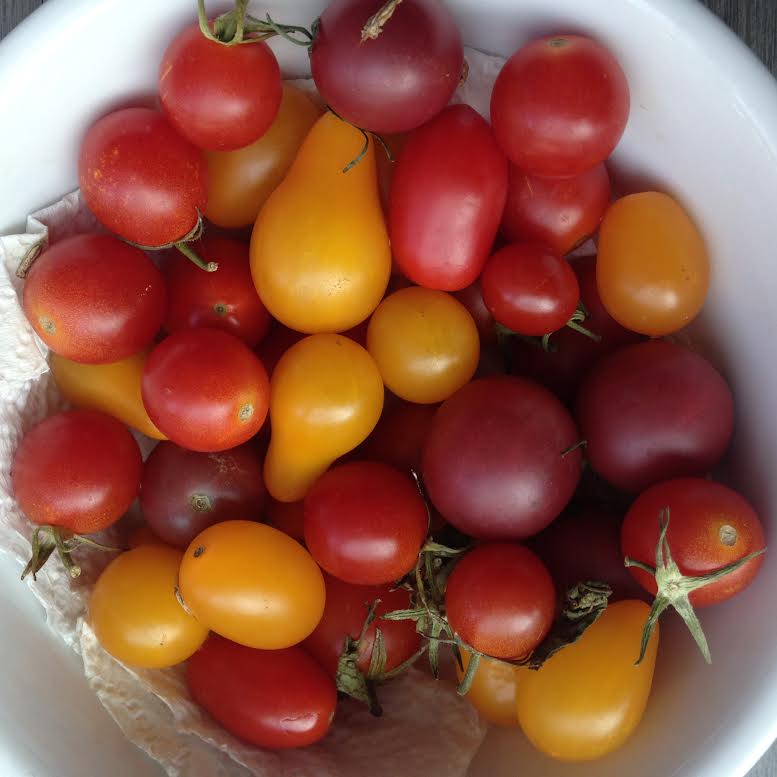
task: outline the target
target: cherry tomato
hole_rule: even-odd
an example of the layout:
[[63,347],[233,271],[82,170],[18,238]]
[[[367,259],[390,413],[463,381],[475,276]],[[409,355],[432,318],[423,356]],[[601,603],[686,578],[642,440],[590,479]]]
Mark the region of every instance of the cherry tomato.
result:
[[207,636],[209,630],[183,609],[176,598],[178,570],[182,555],[179,551],[159,545],[150,544],[122,553],[109,564],[95,583],[89,603],[89,618],[96,637],[105,650],[120,661],[135,666],[149,668],[162,668],[172,666],[186,660],[200,647]]
[[377,133],[405,132],[423,124],[440,112],[449,101],[460,80],[463,64],[462,40],[453,16],[441,0],[407,0],[396,7],[390,19],[376,35],[365,38],[362,31],[368,20],[382,8],[383,0],[333,0],[321,15],[311,53],[311,69],[317,88],[328,105],[352,124]]
[[210,525],[229,519],[260,519],[264,507],[265,490],[262,478],[262,462],[257,450],[250,443],[219,453],[199,453],[187,450],[169,442],[158,444],[145,462],[140,493],[140,506],[148,525],[164,542],[184,550],[198,534]]
[[88,534],[103,530],[120,518],[128,509],[136,497],[140,482],[142,462],[138,445],[125,426],[108,415],[90,410],[74,410],[53,415],[36,425],[25,435],[15,453],[11,470],[14,497],[29,520],[36,524],[58,526],[75,533]]
[[179,573],[180,592],[188,608],[198,620],[220,635],[246,646],[269,650],[290,647],[305,639],[320,621],[324,609],[325,587],[320,570],[308,552],[298,543],[277,529],[251,521],[231,520],[212,525],[196,537],[184,554]]
[[546,178],[525,173],[514,165],[510,165],[508,193],[500,231],[512,242],[537,242],[546,245],[558,254],[565,255],[589,238],[599,226],[610,200],[610,182],[606,167],[601,163],[578,175],[566,178]]
[[186,680],[191,695],[198,704],[231,734],[251,744],[275,750],[311,745],[325,736],[335,715],[337,696],[335,684],[310,656],[297,647],[275,650],[258,650],[243,646],[214,635],[209,638],[187,665]]
[[472,317],[476,325],[480,339],[481,347],[495,345],[497,341],[495,323],[493,316],[483,300],[481,283],[479,279],[471,285],[459,291],[454,292],[453,296],[465,307]]
[[392,250],[400,272],[419,285],[447,291],[460,290],[473,283],[481,273],[495,238],[507,195],[507,161],[497,145],[488,123],[468,105],[448,106],[432,120],[410,134],[398,160],[390,197],[389,222]]
[[[644,491],[631,506],[623,523],[621,537],[622,552],[626,556],[654,567],[660,530],[659,513],[669,507],[670,517],[667,538],[673,559],[683,575],[696,576],[708,574],[765,547],[763,528],[756,512],[742,496],[726,486],[701,478],[680,478],[662,482]],[[690,593],[689,600],[693,606],[703,607],[725,601],[748,587],[758,572],[764,560],[762,555],[752,559],[733,572]],[[653,595],[657,592],[655,577],[633,566],[629,570],[644,589]]]
[[207,201],[207,169],[202,153],[174,131],[161,112],[146,108],[127,108],[107,114],[90,127],[81,146],[79,161],[79,176],[81,191],[88,207],[102,224],[122,238],[143,246],[155,247],[171,244],[187,236],[196,226]]
[[518,721],[523,731],[532,744],[547,755],[562,761],[578,762],[599,758],[621,747],[638,726],[646,707],[651,688],[659,639],[657,628],[650,639],[645,659],[638,666],[634,663],[639,651],[641,635],[650,608],[643,602],[627,600],[610,605],[593,625],[588,628],[579,640],[556,653],[537,671],[522,671],[516,687]]
[[211,237],[206,237],[190,245],[202,259],[219,264],[216,272],[204,272],[180,253],[172,253],[164,267],[169,299],[165,327],[170,333],[190,328],[207,327],[222,329],[237,336],[250,347],[256,346],[268,333],[271,321],[269,314],[256,293],[250,272],[248,246],[235,240]]
[[138,547],[149,545],[156,545],[167,546],[146,524],[139,524],[129,535],[127,539],[127,545],[130,550]]
[[718,463],[728,447],[733,431],[734,407],[731,392],[724,379],[704,357],[680,346],[661,341],[650,341],[621,349],[598,363],[585,380],[578,395],[576,414],[583,438],[587,440],[586,454],[591,467],[611,484],[627,492],[638,493],[654,483],[674,477],[705,474]]
[[369,351],[380,371],[385,385],[395,394],[405,400],[421,404],[437,403],[447,398],[470,380],[477,367],[479,355],[479,337],[474,321],[465,308],[452,296],[443,292],[417,287],[409,287],[395,292],[381,302],[370,320],[367,337]]
[[304,541],[304,500],[293,502],[281,502],[269,497],[267,509],[267,517],[268,523],[298,541]]
[[591,38],[575,35],[545,37],[529,43],[513,55],[504,65],[495,82],[491,98],[491,119],[497,139],[510,160],[522,170],[534,175],[557,176],[578,175],[604,161],[615,148],[625,128],[629,113],[629,89],[624,73],[610,52]]
[[410,608],[409,592],[399,589],[393,590],[386,586],[379,587],[351,585],[325,573],[326,603],[323,616],[317,627],[301,646],[307,652],[315,658],[330,675],[335,676],[347,636],[358,639],[362,630],[369,607],[375,600],[381,600],[375,611],[378,617],[368,628],[359,648],[357,666],[363,673],[367,673],[373,653],[376,629],[381,630],[386,654],[385,671],[391,671],[412,657],[420,648],[422,640],[411,620],[397,621],[381,620],[380,616],[386,613]]
[[235,151],[206,153],[208,176],[208,200],[204,214],[212,223],[222,227],[231,228],[253,225],[263,204],[282,181],[307,133],[322,113],[304,92],[288,84],[284,84],[279,110],[271,126],[258,140]]
[[168,337],[154,349],[148,359],[142,380],[142,394],[144,403],[152,420],[174,443],[194,451],[213,452],[229,449],[247,441],[257,433],[265,421],[269,400],[269,383],[265,369],[257,357],[237,337],[218,330],[199,328],[179,331]]
[[257,140],[267,131],[277,114],[281,101],[282,85],[279,65],[273,53],[266,43],[256,42],[244,45],[229,45],[206,38],[196,23],[180,32],[165,51],[160,67],[159,92],[161,106],[172,126],[184,137],[197,147],[210,150],[229,150],[241,148]]
[[428,515],[425,503],[415,484],[408,475],[380,462],[352,461],[335,467],[324,474],[315,482],[305,497],[304,514],[304,532],[306,545],[314,559],[326,571],[344,581],[359,585],[383,585],[399,580],[414,567],[428,530]]
[[625,327],[650,336],[661,336],[673,333],[690,323],[702,309],[709,286],[709,260],[703,238],[689,216],[678,203],[666,194],[647,192],[624,197],[613,204],[606,213],[600,233],[597,269],[597,283],[603,304],[612,317]]
[[[501,727],[518,728],[516,705],[516,689],[522,669],[502,661],[481,657],[473,682],[466,696],[468,700],[486,720]],[[466,650],[461,650],[463,669],[455,665],[457,677],[461,681],[469,664],[471,653]]]
[[423,455],[424,483],[432,503],[451,524],[470,536],[489,539],[522,539],[537,533],[558,516],[572,497],[580,477],[581,465],[580,449],[569,450],[580,438],[570,414],[554,396],[537,384],[514,377],[502,376],[475,380],[452,396],[437,411]]
[[23,289],[23,306],[25,314],[36,332],[52,351],[77,362],[102,363],[119,361],[149,345],[161,326],[166,304],[165,286],[159,271],[142,251],[108,235],[82,234],[61,240],[38,257],[28,272]]

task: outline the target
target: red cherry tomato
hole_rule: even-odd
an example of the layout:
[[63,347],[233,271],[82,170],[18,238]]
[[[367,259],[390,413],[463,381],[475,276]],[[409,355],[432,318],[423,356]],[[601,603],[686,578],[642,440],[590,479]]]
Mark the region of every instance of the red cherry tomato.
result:
[[268,130],[279,109],[282,95],[282,85],[279,65],[270,48],[263,42],[228,46],[205,37],[197,24],[182,31],[172,42],[164,54],[160,68],[159,83],[160,104],[172,126],[184,137],[199,148],[216,151],[233,150],[252,144]]
[[466,644],[480,652],[496,658],[515,659],[528,656],[544,638],[554,621],[556,605],[556,592],[550,574],[537,556],[525,547],[515,543],[495,542],[481,545],[466,553],[456,565],[448,579],[445,596],[446,613],[450,625]]
[[629,90],[625,76],[617,61],[607,49],[589,38],[575,35],[545,37],[529,43],[513,55],[505,64],[496,80],[491,99],[491,118],[497,139],[510,160],[521,169],[534,175],[559,176],[577,175],[604,161],[616,146],[625,128],[629,112]]
[[268,496],[267,519],[268,523],[286,534],[300,541],[304,541],[304,501],[290,502],[280,502]]
[[277,749],[304,747],[322,739],[326,734],[334,717],[337,698],[334,682],[312,657],[297,647],[273,650],[261,650],[242,646],[213,634],[187,663],[186,680],[193,699],[230,733],[247,742],[264,748]]
[[202,152],[176,133],[160,112],[146,108],[127,108],[105,115],[90,127],[81,146],[79,161],[79,176],[81,191],[88,207],[101,223],[120,237],[143,246],[156,247],[170,244],[180,240],[192,231],[205,207],[207,196],[207,168]]
[[82,234],[61,240],[39,256],[28,272],[23,290],[23,305],[26,316],[41,339],[56,353],[76,362],[93,364],[115,362],[135,354],[151,343],[161,326],[166,302],[165,286],[159,271],[142,251],[108,235]]
[[390,194],[389,229],[394,257],[402,273],[416,284],[430,288],[449,291],[460,290],[473,283],[480,274],[493,244],[502,214],[507,192],[507,162],[497,146],[489,125],[469,105],[448,106],[432,120],[409,135],[399,159]]
[[269,402],[269,382],[266,371],[258,358],[237,337],[218,330],[199,328],[179,332],[169,336],[152,351],[146,363],[141,384],[143,402],[153,422],[172,441],[189,450],[211,452],[226,450],[247,441],[259,431],[266,418]]

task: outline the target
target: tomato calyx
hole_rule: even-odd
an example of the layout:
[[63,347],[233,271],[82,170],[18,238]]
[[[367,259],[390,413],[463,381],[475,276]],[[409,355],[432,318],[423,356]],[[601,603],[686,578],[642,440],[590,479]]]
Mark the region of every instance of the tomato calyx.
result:
[[[670,510],[668,506],[659,512],[660,533],[656,549],[656,566],[652,567],[640,561],[626,557],[624,561],[626,567],[634,567],[642,570],[656,578],[657,592],[643,631],[639,656],[635,664],[639,665],[645,656],[649,639],[661,615],[670,607],[674,608],[683,619],[707,663],[711,663],[711,655],[705,634],[689,598],[690,594],[703,587],[719,580],[740,568],[750,561],[766,552],[766,547],[751,553],[711,573],[695,576],[683,574],[672,556],[667,536],[670,520]],[[733,529],[727,526],[722,529]]]
[[72,553],[81,546],[85,545],[109,552],[120,552],[122,549],[104,545],[82,535],[64,532],[60,527],[50,526],[38,526],[33,532],[31,539],[31,557],[20,576],[23,581],[30,573],[35,581],[36,574],[45,564],[55,551],[68,572],[71,578],[77,578],[81,573],[81,568],[72,560]]

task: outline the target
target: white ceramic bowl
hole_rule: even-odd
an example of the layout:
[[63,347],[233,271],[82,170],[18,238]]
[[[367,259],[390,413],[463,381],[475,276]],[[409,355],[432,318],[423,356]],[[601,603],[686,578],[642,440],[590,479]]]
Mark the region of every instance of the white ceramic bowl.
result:
[[[713,259],[712,291],[693,336],[730,378],[738,404],[737,430],[730,475],[758,507],[771,535],[776,526],[777,482],[770,469],[777,460],[777,360],[774,355],[777,218],[777,84],[741,42],[695,0],[449,0],[469,45],[506,56],[533,35],[576,30],[594,35],[613,50],[628,75],[632,98],[631,121],[615,156],[615,167],[629,188],[657,187],[675,194],[689,207],[706,236]],[[25,215],[76,187],[76,157],[82,131],[105,107],[154,90],[158,60],[169,39],[194,16],[195,0],[50,0],[0,44],[0,233],[21,227]],[[492,731],[472,767],[472,777],[743,777],[777,735],[777,622],[773,609],[777,561],[769,556],[753,588],[732,602],[701,613],[715,661],[707,668],[679,623],[667,617],[654,690],[644,722],[625,748],[600,762],[578,766],[559,765],[536,754],[516,732]],[[30,593],[18,581],[16,567],[2,556],[0,612],[0,774],[45,777],[144,777],[159,774],[159,769],[124,739],[82,680],[78,660],[52,638]],[[264,8],[283,21],[310,23],[325,0],[277,0]],[[303,75],[307,64],[303,50],[276,46],[285,73]]]

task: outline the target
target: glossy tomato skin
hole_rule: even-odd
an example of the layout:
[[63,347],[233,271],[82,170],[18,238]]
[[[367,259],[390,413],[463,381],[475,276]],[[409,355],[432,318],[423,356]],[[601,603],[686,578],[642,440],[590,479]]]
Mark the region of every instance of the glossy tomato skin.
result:
[[437,405],[424,405],[402,402],[391,408],[385,410],[375,429],[361,449],[365,458],[386,463],[399,470],[407,473],[414,471],[420,474],[423,449],[429,434],[437,408]]
[[145,462],[140,492],[140,507],[149,526],[165,543],[184,550],[200,532],[214,523],[237,518],[251,520],[261,518],[266,495],[262,477],[262,462],[257,449],[250,442],[220,453],[207,454],[190,451],[169,442],[164,442],[157,445]]
[[537,533],[558,516],[572,497],[580,477],[581,457],[579,449],[561,455],[579,440],[579,434],[569,413],[551,393],[534,382],[508,376],[475,379],[448,400],[438,409],[423,455],[423,479],[429,498],[445,519],[467,535],[485,539],[522,539]]
[[279,109],[282,91],[280,68],[270,48],[264,42],[229,46],[207,39],[196,23],[179,33],[165,52],[160,66],[159,95],[162,108],[174,129],[198,148],[210,150],[229,150],[241,148],[257,140],[268,130]]
[[621,349],[600,362],[585,379],[578,396],[576,416],[583,436],[587,441],[586,454],[591,467],[607,481],[624,492],[637,493],[660,481],[680,476],[705,474],[718,463],[728,447],[733,430],[734,412],[733,396],[725,380],[705,358],[679,345],[654,340]]
[[343,581],[359,585],[384,585],[397,581],[413,568],[428,530],[428,516],[426,506],[415,484],[408,475],[380,462],[352,461],[335,467],[322,475],[312,486],[305,497],[304,528],[305,542],[312,556],[323,569]]
[[253,650],[213,634],[189,662],[186,674],[187,685],[194,700],[231,734],[253,745],[274,750],[309,746],[325,736],[334,717],[337,699],[335,684],[310,656],[297,647],[275,650]]
[[421,638],[416,630],[414,622],[409,620],[397,621],[381,620],[380,616],[386,613],[410,608],[409,592],[399,589],[392,590],[389,586],[360,586],[348,584],[325,573],[326,593],[326,603],[323,616],[315,630],[300,646],[316,659],[331,676],[335,676],[347,636],[357,640],[361,633],[369,607],[375,601],[379,599],[381,603],[376,608],[377,619],[367,629],[359,651],[357,666],[364,674],[368,671],[373,652],[376,629],[380,629],[384,642],[386,653],[385,671],[390,671],[412,657],[421,647]]
[[166,304],[165,286],[161,274],[142,251],[111,236],[98,234],[80,234],[58,241],[38,257],[28,272],[23,289],[23,306],[25,314],[36,332],[52,351],[76,362],[93,363],[115,362],[130,356],[150,344],[161,326]]
[[[667,537],[673,558],[684,575],[697,576],[713,572],[765,547],[763,527],[753,507],[737,492],[723,485],[701,478],[680,478],[659,483],[646,490],[634,501],[625,518],[621,533],[622,553],[633,559],[654,566],[660,530],[659,513],[669,507],[670,519]],[[724,601],[736,595],[750,585],[765,560],[762,555],[751,560],[737,570],[712,583],[693,591],[688,598],[694,607],[704,607]],[[654,577],[639,569],[629,568],[630,572],[642,587],[652,595],[656,594],[656,582]]]
[[601,163],[576,176],[561,178],[549,178],[527,174],[514,165],[510,164],[508,193],[500,231],[510,242],[540,242],[564,256],[592,235],[599,226],[609,203],[611,191],[609,177],[605,164]]
[[207,198],[207,170],[202,152],[177,133],[160,112],[146,108],[126,108],[108,114],[93,124],[87,132],[81,147],[79,159],[79,176],[81,191],[88,207],[102,224],[122,238],[143,246],[155,247],[170,244],[188,235],[197,224],[198,214],[204,211]]
[[73,410],[50,416],[35,426],[24,436],[14,456],[11,473],[14,497],[25,514],[34,524],[58,526],[75,533],[88,534],[103,530],[120,518],[132,504],[138,492],[142,465],[141,454],[137,444],[125,426],[110,416],[92,410]]
[[450,625],[462,640],[472,648],[489,656],[505,659],[525,658],[544,639],[554,620],[556,605],[556,591],[549,573],[538,557],[527,548],[516,543],[493,542],[479,545],[461,557],[448,578],[445,596],[446,614]]
[[629,88],[622,69],[610,52],[592,39],[576,35],[543,37],[529,43],[508,59],[497,77],[491,97],[491,120],[500,146],[516,166],[533,175],[556,176],[578,175],[604,161],[616,146],[625,128],[629,113]]
[[269,401],[269,383],[266,371],[257,357],[235,336],[215,329],[199,328],[181,331],[169,336],[153,350],[146,364],[142,380],[142,394],[144,403],[152,420],[172,441],[190,450],[205,452],[219,452],[244,443],[259,431],[266,418]]
[[575,311],[579,301],[579,286],[574,272],[566,260],[558,253],[538,243],[521,243],[505,246],[488,259],[480,279],[484,302],[497,322],[517,333],[533,336],[548,334],[564,327]]
[[497,145],[490,127],[469,105],[448,106],[430,121],[409,135],[398,161],[390,195],[389,229],[394,257],[401,272],[418,285],[446,291],[461,290],[473,283],[480,274],[493,244],[502,214],[507,193],[507,161]]
[[[522,673],[528,670],[482,656],[466,698],[486,720],[501,727],[510,728],[518,728],[516,704],[516,687]],[[461,681],[469,664],[471,653],[465,649],[461,651],[463,669],[456,664],[456,676]]]
[[340,115],[355,125],[377,133],[405,132],[424,124],[444,108],[458,85],[463,68],[463,50],[461,37],[453,16],[440,0],[407,0],[398,6],[378,37],[362,41],[361,33],[368,19],[383,6],[381,0],[333,0],[321,15],[314,43],[311,49],[311,69],[316,86],[327,104]]
[[236,240],[206,236],[190,246],[206,262],[216,262],[219,268],[214,272],[204,272],[178,251],[171,253],[164,266],[169,299],[164,328],[170,333],[190,328],[203,327],[221,329],[237,336],[250,347],[255,347],[269,332],[271,317],[257,295],[250,272],[248,246]]

